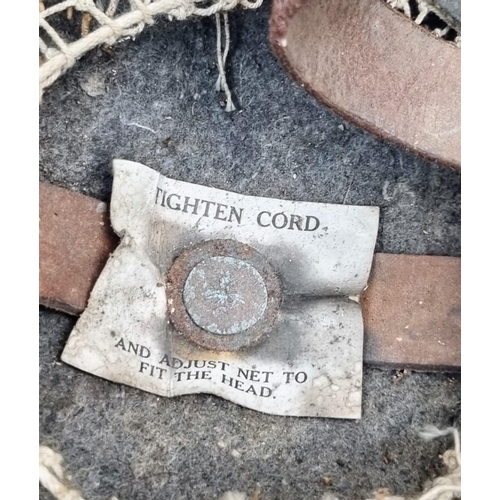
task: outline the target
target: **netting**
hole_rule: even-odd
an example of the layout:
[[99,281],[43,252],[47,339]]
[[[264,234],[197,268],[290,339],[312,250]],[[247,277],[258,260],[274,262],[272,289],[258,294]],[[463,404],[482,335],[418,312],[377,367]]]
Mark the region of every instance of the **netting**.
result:
[[450,26],[444,14],[435,6],[424,0],[384,0],[387,4],[395,10],[401,12],[417,24],[427,29],[435,36],[451,42],[460,47],[461,43],[461,35],[456,26]]
[[[126,37],[135,37],[149,24],[153,24],[156,17],[162,15],[168,15],[169,19],[183,20],[193,16],[208,16],[215,15],[217,19],[217,43],[219,72],[218,87],[226,93],[227,101],[226,110],[230,111],[234,109],[225,78],[224,67],[227,56],[229,40],[229,29],[227,12],[238,7],[245,9],[255,9],[262,5],[263,0],[63,0],[65,1],[39,2],[39,20],[40,34],[39,43],[40,57],[39,80],[40,98],[45,88],[52,84],[80,58],[89,51],[98,46],[109,46]],[[76,13],[79,17],[80,29],[74,40],[70,41],[67,34],[61,26],[61,15],[67,20],[76,22]],[[224,19],[226,44],[223,54],[221,48],[221,39],[220,16],[221,12]]]
[[[154,23],[155,17],[168,14],[169,19],[183,20],[193,16],[208,16],[215,15],[217,24],[217,60],[219,72],[216,88],[226,93],[226,112],[235,110],[227,83],[224,70],[229,48],[229,26],[227,12],[238,7],[245,9],[256,9],[262,5],[263,0],[62,0],[39,1],[39,23],[40,33],[39,44],[40,56],[39,81],[40,99],[45,88],[49,87],[83,55],[98,46],[110,46],[122,39],[138,35],[146,25]],[[383,0],[392,8],[403,13],[417,24],[424,26],[436,36],[452,42],[460,46],[460,33],[446,22],[443,15],[433,6],[423,0]],[[61,25],[61,17],[74,23],[79,23],[79,30],[73,40],[68,40],[68,34]],[[223,52],[221,45],[221,13],[224,21],[225,47]]]

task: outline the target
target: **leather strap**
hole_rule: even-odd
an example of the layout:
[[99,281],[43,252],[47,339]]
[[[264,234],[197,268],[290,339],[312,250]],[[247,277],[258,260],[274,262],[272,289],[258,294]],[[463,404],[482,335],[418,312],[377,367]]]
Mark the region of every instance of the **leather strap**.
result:
[[[376,254],[368,287],[361,299],[365,328],[365,363],[381,367],[455,371],[460,369],[460,258],[381,254]],[[39,284],[40,304],[69,314],[78,315],[84,310],[91,290],[110,254],[117,246],[118,239],[111,229],[107,205],[95,199],[48,184],[40,184],[39,208],[40,226],[40,265]]]
[[95,199],[48,184],[40,183],[39,188],[39,287],[40,305],[78,316],[85,308],[89,295],[107,260],[109,255],[116,247],[119,241],[111,228],[107,204]]
[[460,304],[461,300],[461,259],[452,257],[381,254],[375,254],[369,284],[361,298],[365,330],[365,343],[364,362],[372,365],[387,367],[391,366],[431,370],[446,370],[460,367],[461,344]]
[[425,157],[460,169],[460,93],[461,51],[456,45],[436,37],[380,0],[273,0],[270,28],[270,41],[276,55],[291,77],[324,104],[348,120],[378,136],[398,143]]

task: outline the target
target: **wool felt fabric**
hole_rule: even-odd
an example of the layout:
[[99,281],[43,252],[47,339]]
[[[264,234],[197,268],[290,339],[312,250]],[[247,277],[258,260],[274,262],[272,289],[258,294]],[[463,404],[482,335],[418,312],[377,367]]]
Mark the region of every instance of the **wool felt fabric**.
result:
[[[237,112],[224,112],[224,94],[214,92],[217,75],[215,23],[213,18],[173,22],[162,18],[134,41],[128,40],[115,46],[113,55],[97,50],[87,55],[45,93],[40,112],[40,179],[109,201],[112,183],[111,160],[117,157],[141,162],[173,178],[253,195],[321,202],[381,206],[381,219],[376,252],[460,256],[460,175],[451,169],[429,162],[356,128],[325,109],[287,77],[272,54],[267,40],[269,3],[257,11],[230,13],[231,45],[225,69]],[[359,422],[338,420],[280,417],[260,414],[207,394],[166,399],[99,379],[59,362],[60,354],[76,319],[40,308],[40,442],[62,453],[85,498],[101,500],[115,495],[120,499],[179,499],[219,498],[229,489],[252,494],[259,486],[262,499],[317,499],[330,490],[341,499],[366,498],[378,487],[388,487],[395,493],[408,495],[422,490],[424,481],[443,471],[439,455],[453,443],[449,439],[423,442],[416,433],[425,423],[443,427],[460,425],[460,376],[444,374],[403,373],[364,369],[363,416]],[[47,499],[51,496],[41,487],[40,498]]]

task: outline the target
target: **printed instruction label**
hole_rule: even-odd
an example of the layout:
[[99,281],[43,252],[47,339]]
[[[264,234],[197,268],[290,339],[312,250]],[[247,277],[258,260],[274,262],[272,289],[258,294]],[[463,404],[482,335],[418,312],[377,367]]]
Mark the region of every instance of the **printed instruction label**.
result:
[[[201,392],[214,394],[254,410],[281,415],[359,418],[361,414],[363,323],[359,304],[347,298],[360,294],[368,280],[378,227],[378,208],[289,201],[248,196],[170,179],[138,163],[115,159],[111,212],[112,226],[122,239],[120,245],[109,259],[93,290],[86,309],[73,329],[62,356],[63,361],[95,375],[163,396],[172,396]],[[168,322],[165,276],[177,256],[184,250],[198,243],[213,239],[233,239],[253,247],[269,262],[281,281],[283,299],[279,315],[270,334],[257,345],[235,352],[217,352],[204,349],[188,340]]]

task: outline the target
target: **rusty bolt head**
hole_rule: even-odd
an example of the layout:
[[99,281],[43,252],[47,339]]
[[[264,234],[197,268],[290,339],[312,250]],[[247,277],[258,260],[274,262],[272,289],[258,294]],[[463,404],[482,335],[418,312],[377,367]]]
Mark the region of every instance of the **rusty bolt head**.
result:
[[265,259],[255,250],[249,246],[232,240],[212,240],[200,244],[185,251],[177,258],[167,275],[167,293],[169,318],[179,332],[202,347],[215,350],[237,350],[257,343],[272,327],[277,318],[281,300],[281,290],[279,280]]
[[200,327],[214,334],[225,335],[241,333],[251,327],[261,319],[267,306],[267,290],[263,279],[254,267],[243,260],[225,256],[216,256],[203,261],[196,265],[189,274],[185,283],[183,291],[184,304],[191,319]]

